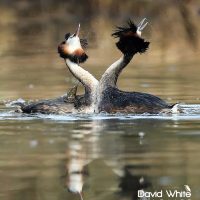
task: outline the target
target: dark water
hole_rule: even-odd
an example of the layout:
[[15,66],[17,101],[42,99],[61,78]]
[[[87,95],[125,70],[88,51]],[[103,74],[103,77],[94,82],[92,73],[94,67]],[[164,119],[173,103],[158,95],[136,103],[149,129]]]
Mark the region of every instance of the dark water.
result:
[[[73,81],[66,69],[63,62],[56,57],[51,58],[46,52],[42,58],[39,54],[26,56],[18,55],[2,57],[0,62],[4,67],[0,75],[1,88],[0,135],[0,200],[16,200],[27,199],[32,200],[77,199],[81,198],[76,192],[82,190],[84,199],[105,199],[109,200],[124,199],[137,199],[137,191],[141,189],[152,192],[163,191],[163,199],[168,199],[165,193],[166,189],[171,190],[186,191],[185,184],[191,188],[192,200],[198,200],[200,196],[200,162],[199,158],[200,152],[200,113],[199,70],[198,63],[152,66],[142,64],[134,66],[134,61],[122,75],[119,84],[120,88],[127,90],[134,90],[152,93],[160,96],[170,102],[181,102],[185,113],[177,115],[161,115],[155,116],[141,115],[137,116],[131,115],[69,115],[65,116],[43,115],[30,116],[13,113],[14,108],[6,107],[4,103],[21,98],[26,100],[56,97],[66,92],[67,88],[73,85]],[[96,65],[91,64],[87,69],[100,76],[105,67],[100,68]]]
[[[188,185],[192,192],[192,199],[200,199],[200,174],[199,170],[200,164],[199,158],[200,148],[200,105],[182,106],[182,107],[189,113],[178,115],[150,116],[142,115],[108,115],[104,114],[94,115],[75,115],[59,116],[37,115],[33,116],[17,114],[8,111],[4,108],[0,114],[0,196],[2,200],[14,199],[12,200],[31,199],[37,200],[44,199],[78,199],[80,195],[67,191],[70,189],[76,192],[83,186],[83,199],[137,199],[137,190],[142,189],[146,191],[159,191],[169,189],[174,190],[176,189],[185,191],[184,185]],[[163,200],[168,198],[163,193]]]
[[[57,44],[63,40],[64,32],[74,30],[68,17],[68,23],[60,22],[52,13],[43,18],[30,15],[29,18],[13,18],[21,23],[10,21],[11,25],[1,25],[0,64],[1,68],[0,77],[0,200],[53,200],[80,199],[79,195],[74,193],[82,189],[84,200],[124,200],[137,199],[137,191],[141,189],[151,192],[163,191],[163,199],[176,199],[166,197],[165,190],[187,191],[184,185],[188,185],[191,190],[192,197],[182,199],[200,200],[200,92],[199,88],[200,82],[199,74],[200,74],[199,62],[188,60],[191,56],[183,57],[182,63],[164,62],[153,64],[152,60],[157,59],[151,52],[147,55],[137,56],[120,77],[119,84],[120,89],[131,91],[142,91],[157,95],[171,103],[181,102],[185,114],[173,115],[109,115],[104,114],[94,115],[69,115],[65,116],[45,115],[30,116],[13,113],[14,108],[6,107],[5,103],[21,98],[27,100],[31,100],[56,97],[65,93],[69,87],[74,84],[74,80],[66,69],[64,62],[57,56]],[[104,39],[105,44],[96,44],[87,51],[91,57],[85,65],[86,69],[99,78],[105,70],[119,55],[114,46],[114,39],[111,43]],[[101,28],[103,21],[90,23],[89,28],[83,28],[83,32],[91,34],[95,24],[101,31],[96,39],[101,40],[104,30],[109,37],[113,27],[109,26],[109,30]],[[65,26],[67,30],[60,29]]]

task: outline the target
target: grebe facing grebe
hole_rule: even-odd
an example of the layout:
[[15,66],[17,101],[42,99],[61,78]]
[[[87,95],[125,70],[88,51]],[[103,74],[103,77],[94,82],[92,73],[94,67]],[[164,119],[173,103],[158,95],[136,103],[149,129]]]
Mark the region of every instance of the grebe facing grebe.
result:
[[25,113],[32,113],[55,114],[75,113],[80,112],[94,112],[94,104],[96,96],[96,90],[98,82],[90,73],[79,66],[78,64],[86,61],[88,57],[83,49],[86,44],[86,40],[80,39],[79,38],[80,24],[77,30],[73,35],[69,34],[69,33],[65,35],[65,40],[58,47],[58,52],[62,58],[64,58],[67,66],[74,77],[78,79],[82,83],[85,88],[85,95],[76,95],[77,87],[75,86],[68,94],[61,97],[55,99],[45,100],[41,100],[27,105],[25,104],[17,104],[21,107],[19,110]]
[[62,58],[64,58],[66,64],[68,68],[75,78],[79,80],[83,85],[85,89],[85,93],[82,99],[79,100],[80,104],[75,108],[77,108],[79,112],[87,112],[85,113],[92,112],[93,114],[95,107],[96,99],[97,87],[99,82],[98,81],[94,76],[87,71],[78,65],[81,63],[85,61],[88,57],[85,53],[82,47],[81,43],[83,43],[83,47],[86,43],[84,40],[80,40],[79,37],[80,27],[80,23],[77,30],[73,35],[72,33],[72,35],[68,33],[65,37],[65,41],[61,43],[58,47],[58,52]]
[[137,92],[125,92],[118,89],[116,85],[119,76],[121,72],[131,60],[136,53],[143,53],[148,49],[149,43],[142,38],[141,37],[141,32],[147,23],[144,24],[145,20],[142,21],[137,28],[130,20],[128,23],[128,27],[118,27],[117,31],[112,34],[115,37],[120,39],[116,44],[118,48],[123,54],[121,58],[110,66],[105,72],[99,82],[95,77],[78,65],[85,61],[88,57],[85,53],[80,43],[85,43],[85,41],[79,39],[80,24],[75,34],[66,34],[65,39],[58,47],[58,52],[62,58],[64,58],[66,64],[70,71],[83,85],[85,89],[85,95],[76,95],[76,91],[71,93],[73,93],[71,100],[68,95],[66,96],[51,100],[42,101],[25,106],[21,106],[21,111],[28,113],[36,113],[38,112],[47,114],[54,113],[59,114],[79,112],[90,113],[96,112],[97,113],[104,111],[110,113],[122,112],[123,113],[152,113],[169,112],[172,110],[176,110],[173,105],[170,105],[158,97],[149,94]]
[[153,95],[144,93],[136,92],[125,92],[118,89],[116,85],[119,76],[122,71],[127,65],[131,60],[135,54],[140,53],[144,53],[148,49],[149,43],[142,38],[141,37],[141,32],[147,24],[145,21],[147,19],[143,19],[137,27],[130,19],[127,27],[117,27],[117,31],[112,34],[115,38],[119,38],[119,40],[116,44],[117,48],[123,53],[123,56],[109,67],[102,76],[99,83],[98,106],[98,112],[104,111],[110,113],[122,112],[129,113],[152,113],[169,112],[173,107],[173,105],[170,105],[158,97]]

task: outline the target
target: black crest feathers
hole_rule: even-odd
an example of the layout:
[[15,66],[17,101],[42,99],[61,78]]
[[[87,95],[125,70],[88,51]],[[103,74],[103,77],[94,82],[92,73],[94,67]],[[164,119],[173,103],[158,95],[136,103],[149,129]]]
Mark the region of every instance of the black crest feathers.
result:
[[85,49],[88,45],[88,42],[86,38],[81,38],[83,39],[80,39],[81,46]]
[[119,40],[116,44],[116,45],[120,51],[124,54],[129,54],[144,53],[148,48],[150,43],[139,36],[137,32],[137,26],[129,19],[126,27],[121,27],[117,26],[116,32],[112,33],[112,37],[119,38]]
[[70,36],[71,34],[70,33],[66,33],[65,36],[65,40],[67,40]]
[[121,37],[125,34],[130,33],[128,32],[135,34],[136,34],[137,30],[137,26],[129,19],[127,22],[128,27],[127,25],[127,27],[122,27],[118,26],[116,27],[117,29],[113,34],[112,32],[112,36],[114,36],[116,38]]

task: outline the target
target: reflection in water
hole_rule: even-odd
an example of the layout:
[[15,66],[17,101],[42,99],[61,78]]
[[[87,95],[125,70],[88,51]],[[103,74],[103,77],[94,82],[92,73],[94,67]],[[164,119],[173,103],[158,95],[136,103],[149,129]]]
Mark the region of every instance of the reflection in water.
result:
[[71,155],[69,157],[71,158],[69,163],[68,164],[68,169],[67,167],[68,175],[68,180],[67,185],[70,192],[79,193],[80,195],[82,191],[83,181],[83,176],[82,178],[83,170],[83,160],[81,159],[82,155],[80,153],[81,147],[77,144],[70,144],[69,150]]
[[81,200],[83,199],[82,194],[82,189],[84,182],[84,176],[88,174],[88,173],[85,166],[86,164],[86,158],[84,153],[84,149],[82,149],[82,145],[77,141],[71,141],[69,145],[69,149],[68,150],[69,154],[68,159],[69,157],[69,161],[66,167],[67,169],[67,187],[70,193],[71,192],[80,195]]
[[[77,195],[81,192],[84,200],[95,199],[108,199],[106,200],[122,199],[127,200],[136,199],[137,189],[143,189],[146,191],[151,191],[165,189],[181,188],[185,185],[189,185],[192,189],[193,200],[198,200],[200,196],[198,192],[199,184],[199,171],[200,163],[198,157],[200,151],[199,146],[199,121],[192,120],[178,121],[173,121],[164,119],[126,119],[119,119],[63,121],[35,120],[28,121],[6,120],[1,120],[0,133],[0,144],[1,148],[0,155],[0,195],[2,200],[20,200],[25,198],[31,200],[48,199],[77,199]],[[64,183],[61,178],[67,172]],[[72,193],[68,192],[67,187]]]
[[[96,136],[92,136],[92,133],[98,131],[99,125],[94,122],[92,130],[85,131],[77,130],[73,130],[73,133],[72,138],[69,144],[69,148],[67,151],[67,153],[69,160],[66,167],[67,169],[67,185],[68,191],[79,195],[81,200],[83,200],[82,190],[84,182],[84,177],[89,175],[88,168],[89,164],[96,156],[97,158],[96,149],[98,146],[97,142],[97,138]],[[79,136],[83,141],[85,136],[85,135],[89,135],[89,139],[88,141],[90,152],[90,158],[87,154],[87,152],[83,145],[79,139]]]
[[[83,188],[83,193],[87,194],[90,192],[94,193],[98,191],[101,199],[101,191],[103,194],[106,190],[110,190],[113,195],[119,198],[136,200],[138,190],[152,191],[156,188],[165,187],[172,187],[174,181],[181,186],[186,182],[182,181],[179,183],[178,179],[172,181],[171,175],[162,176],[156,182],[152,178],[161,172],[167,167],[171,166],[165,162],[171,157],[170,152],[174,145],[167,142],[166,140],[172,141],[174,137],[167,139],[168,138],[162,138],[162,142],[166,142],[169,146],[168,154],[165,154],[162,149],[160,153],[153,152],[158,148],[154,145],[154,141],[161,139],[148,137],[150,126],[151,128],[151,133],[156,135],[158,137],[162,137],[158,131],[169,128],[169,121],[165,121],[149,120],[135,120],[134,123],[120,121],[112,120],[101,120],[95,121],[95,120],[88,123],[80,124],[80,128],[72,130],[71,140],[68,146],[68,156],[67,168],[68,172],[67,181],[68,179],[67,186],[70,191],[76,193],[81,194]],[[185,159],[180,157],[179,152],[176,158],[176,151],[174,151],[177,163],[186,166]],[[100,173],[103,168],[103,173],[110,171],[105,178],[101,179],[95,173]],[[94,182],[90,182],[91,178],[96,182],[101,181],[101,186],[104,190],[98,189]],[[113,179],[114,176],[114,182],[107,183],[108,179]],[[107,185],[105,189],[102,185],[106,183]],[[85,182],[87,186],[82,188]],[[124,124],[126,132],[124,134]],[[102,141],[102,137],[107,139]],[[162,162],[167,164],[162,166]],[[94,191],[89,190],[91,187]],[[175,141],[175,146],[178,145]],[[94,184],[95,188],[91,185]],[[145,127],[143,125],[145,121]],[[89,198],[93,198],[90,195]],[[172,174],[174,173],[172,169]]]
[[[151,186],[151,184],[148,178],[142,175],[137,175],[131,174],[130,170],[134,170],[134,166],[125,166],[124,169],[124,176],[120,179],[120,183],[119,186],[121,189],[122,196],[123,195],[127,197],[128,196],[132,197],[131,199],[135,200],[138,199],[138,190],[142,190],[147,189]],[[146,167],[144,166],[140,166],[140,168]]]

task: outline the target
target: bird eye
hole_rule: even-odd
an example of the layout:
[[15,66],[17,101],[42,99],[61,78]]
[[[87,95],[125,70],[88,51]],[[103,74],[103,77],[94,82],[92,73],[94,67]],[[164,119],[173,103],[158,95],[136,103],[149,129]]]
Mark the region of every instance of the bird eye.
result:
[[65,38],[66,40],[70,37],[70,33],[66,33],[68,34],[65,34]]

